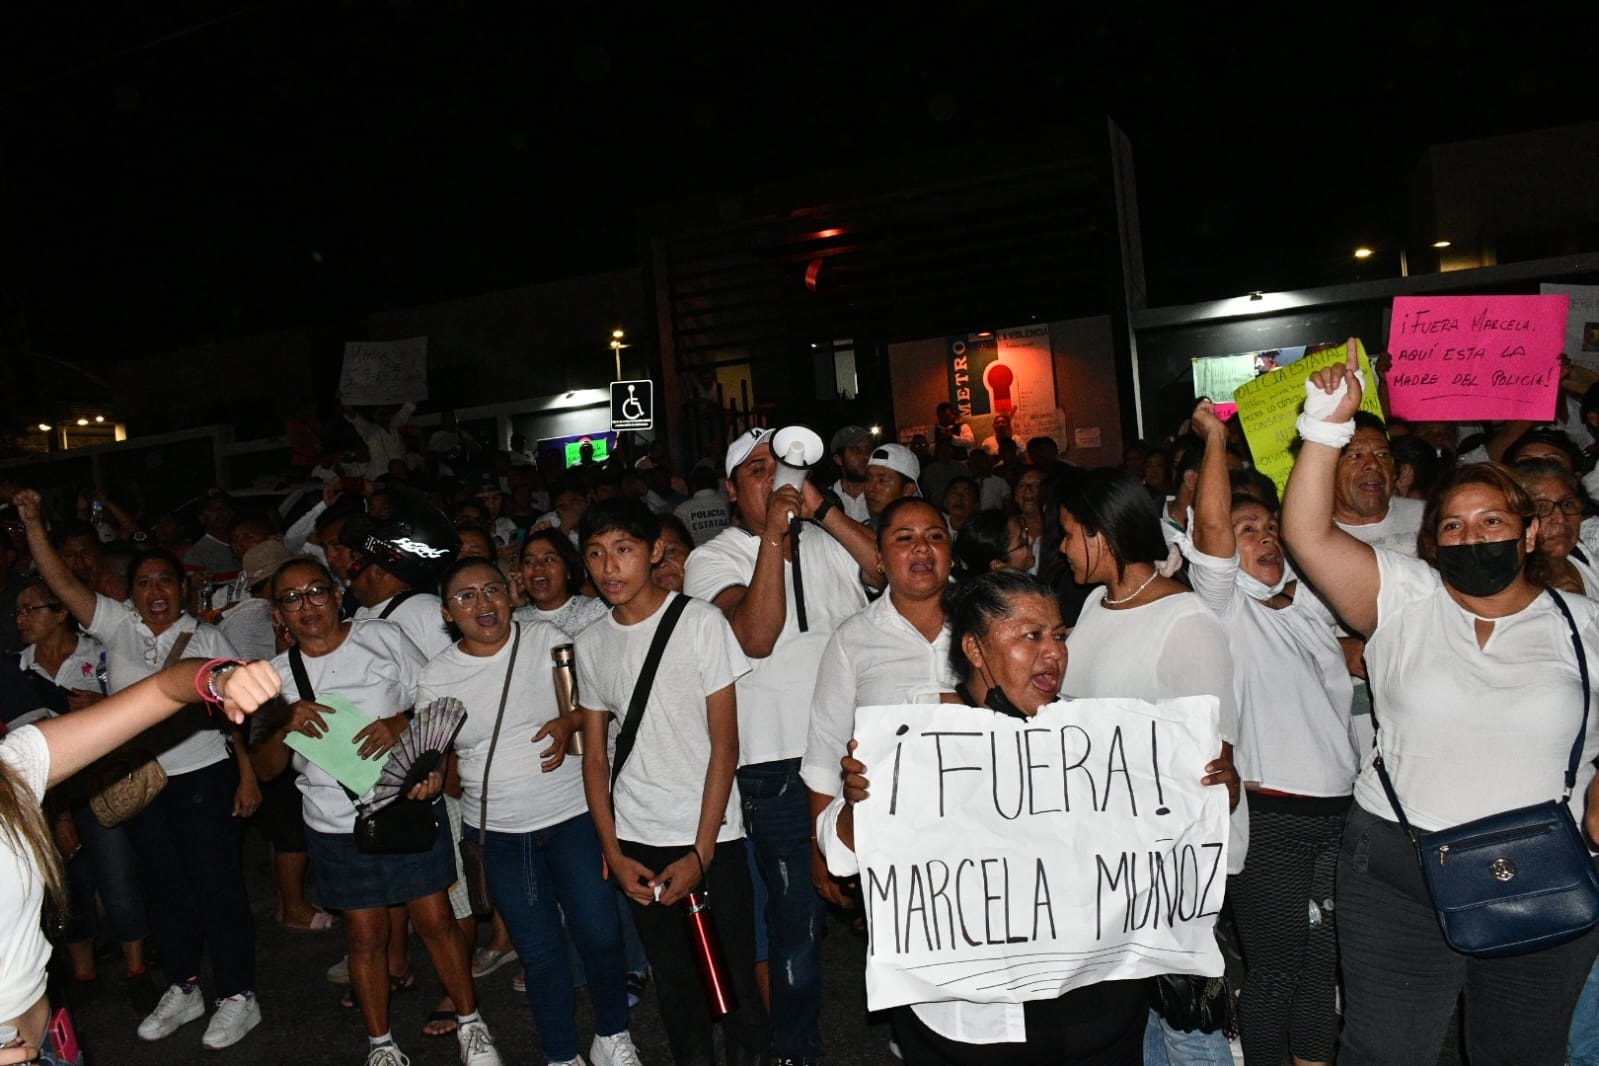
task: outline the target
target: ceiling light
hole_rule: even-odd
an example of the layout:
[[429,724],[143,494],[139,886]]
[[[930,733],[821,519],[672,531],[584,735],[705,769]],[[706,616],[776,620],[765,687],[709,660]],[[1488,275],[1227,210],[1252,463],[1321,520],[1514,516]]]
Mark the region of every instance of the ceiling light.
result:
[[618,329],[613,330],[611,335],[613,339],[619,340],[623,338],[624,334],[623,330],[618,328]]
[[105,417],[102,415],[96,415],[94,421],[98,424],[103,424],[105,421]]
[[52,428],[48,423],[39,423],[37,427],[41,432],[50,432]]
[[1451,242],[1448,240],[1440,240],[1433,242],[1432,247],[1436,249],[1444,249],[1451,246]]
[[1365,246],[1356,248],[1353,254],[1356,259],[1363,259],[1370,258],[1374,253],[1371,248]]
[[870,429],[871,435],[875,437],[880,436],[882,431],[880,425],[873,425]]
[[76,420],[76,424],[81,427],[85,427],[90,424],[87,418],[79,418]]

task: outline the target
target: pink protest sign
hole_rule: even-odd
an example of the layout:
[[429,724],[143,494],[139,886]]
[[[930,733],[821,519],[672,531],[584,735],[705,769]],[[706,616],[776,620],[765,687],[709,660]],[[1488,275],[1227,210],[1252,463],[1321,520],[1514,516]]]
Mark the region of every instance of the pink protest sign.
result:
[[1565,295],[1397,297],[1394,302],[1388,350],[1392,361],[1386,382],[1392,415],[1416,421],[1548,420],[1554,418],[1569,301]]

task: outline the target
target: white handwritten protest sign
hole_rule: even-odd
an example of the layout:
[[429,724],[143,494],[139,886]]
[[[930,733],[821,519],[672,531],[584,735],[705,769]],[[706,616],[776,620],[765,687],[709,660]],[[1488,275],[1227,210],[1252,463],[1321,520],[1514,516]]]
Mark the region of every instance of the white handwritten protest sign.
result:
[[392,341],[346,343],[340,382],[340,397],[343,403],[356,406],[397,404],[427,399],[427,340],[426,336]]
[[1559,356],[1564,348],[1569,299],[1564,295],[1395,297],[1388,346],[1393,365],[1386,381],[1393,414],[1413,420],[1547,420],[1553,417],[1558,392]]
[[1154,703],[1128,699],[1087,699],[1056,702],[1025,721],[954,704],[865,707],[856,712],[857,754],[867,765],[872,794],[855,808],[855,839],[870,934],[866,977],[869,1010],[927,1001],[1017,1002],[1049,998],[1091,983],[1168,973],[1221,974],[1223,964],[1212,932],[1227,882],[1228,813],[1227,790],[1200,786],[1203,769],[1219,749],[1217,699],[1203,695]]

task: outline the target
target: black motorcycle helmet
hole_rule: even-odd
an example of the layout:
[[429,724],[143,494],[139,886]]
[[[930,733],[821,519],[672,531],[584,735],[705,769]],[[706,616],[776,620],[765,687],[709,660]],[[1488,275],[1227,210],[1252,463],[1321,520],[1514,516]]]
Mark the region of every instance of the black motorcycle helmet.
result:
[[459,552],[461,542],[453,526],[441,511],[424,500],[396,497],[392,504],[391,517],[385,522],[366,524],[360,531],[360,542],[349,546],[359,548],[364,563],[381,567],[414,589],[431,587],[445,568]]

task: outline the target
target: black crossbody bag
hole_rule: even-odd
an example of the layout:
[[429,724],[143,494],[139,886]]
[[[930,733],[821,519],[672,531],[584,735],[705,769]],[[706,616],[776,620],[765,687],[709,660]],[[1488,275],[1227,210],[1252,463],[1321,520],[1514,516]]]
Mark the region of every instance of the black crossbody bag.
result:
[[1379,750],[1374,767],[1400,825],[1415,846],[1423,875],[1446,942],[1458,952],[1484,957],[1513,956],[1571,941],[1599,923],[1599,882],[1589,850],[1566,804],[1574,788],[1585,739],[1590,699],[1590,680],[1586,657],[1573,616],[1561,595],[1548,589],[1569,628],[1582,683],[1581,723],[1570,752],[1561,798],[1522,807],[1433,832],[1417,833],[1405,816]]
[[[355,793],[341,785],[357,812],[354,830],[357,847],[361,852],[377,854],[411,854],[429,852],[438,840],[439,824],[431,802],[413,800],[401,797],[376,810],[369,810],[360,804]],[[300,650],[297,645],[289,650],[289,661],[301,699],[314,702],[316,697],[307,675]]]

